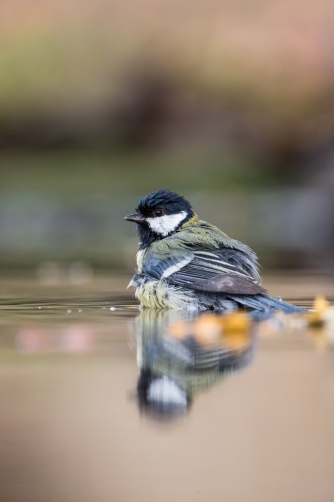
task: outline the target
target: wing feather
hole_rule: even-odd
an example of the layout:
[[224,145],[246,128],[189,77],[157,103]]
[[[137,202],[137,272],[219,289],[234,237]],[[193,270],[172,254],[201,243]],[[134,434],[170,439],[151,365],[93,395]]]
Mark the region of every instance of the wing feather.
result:
[[258,273],[256,261],[250,263],[250,258],[243,256],[243,252],[237,251],[231,253],[231,249],[226,253],[224,249],[213,251],[199,249],[193,251],[194,257],[190,262],[168,277],[168,282],[174,285],[182,286],[191,289],[210,292],[224,293],[245,294],[251,295],[265,293],[266,291],[260,286],[259,281],[260,277]]
[[175,273],[185,266],[191,262],[194,256],[192,252],[189,252],[179,257],[175,257],[163,259],[156,258],[150,257],[145,264],[145,273],[153,278],[158,280],[169,277],[170,275]]
[[177,256],[167,257],[147,255],[145,262],[144,269],[145,274],[157,280],[164,279],[170,284],[190,289],[208,292],[242,294],[253,295],[267,292],[260,285],[260,278],[255,254],[249,255],[239,250],[223,247],[219,249],[210,249],[199,247],[185,250]]
[[203,274],[197,274],[192,273],[191,267],[188,265],[180,271],[172,275],[168,278],[168,282],[174,285],[179,286],[187,287],[187,288],[201,291],[221,293],[228,293],[250,295],[263,294],[267,292],[251,278],[233,273],[227,273],[223,274],[215,273],[208,273],[204,276]]

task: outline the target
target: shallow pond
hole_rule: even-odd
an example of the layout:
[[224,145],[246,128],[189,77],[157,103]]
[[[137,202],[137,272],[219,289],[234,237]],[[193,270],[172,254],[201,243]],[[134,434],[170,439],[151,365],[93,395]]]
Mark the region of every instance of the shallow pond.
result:
[[[64,284],[45,286],[28,277],[3,278],[0,282],[0,399],[0,482],[1,502],[72,502],[183,501],[204,500],[212,502],[267,501],[316,502],[334,500],[334,332],[324,327],[307,328],[302,319],[286,323],[281,317],[256,323],[242,318],[240,328],[229,330],[225,320],[184,318],[177,315],[159,315],[140,313],[131,292],[125,288],[130,278],[104,275],[82,286]],[[328,277],[282,275],[266,278],[265,284],[272,294],[308,307],[315,294],[322,293],[333,301],[334,281]]]

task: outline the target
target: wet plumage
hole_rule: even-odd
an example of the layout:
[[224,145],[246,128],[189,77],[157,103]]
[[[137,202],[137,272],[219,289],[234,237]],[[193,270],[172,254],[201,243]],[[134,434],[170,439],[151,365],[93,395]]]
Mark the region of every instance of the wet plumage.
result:
[[126,217],[127,220],[136,222],[140,239],[140,249],[137,255],[137,271],[130,284],[136,288],[135,294],[143,306],[159,309],[230,310],[241,306],[252,309],[269,310],[279,309],[288,312],[298,311],[299,308],[270,297],[262,287],[256,254],[246,245],[229,237],[218,228],[198,218],[191,206],[183,197],[168,190],[159,190],[140,200],[136,213]]

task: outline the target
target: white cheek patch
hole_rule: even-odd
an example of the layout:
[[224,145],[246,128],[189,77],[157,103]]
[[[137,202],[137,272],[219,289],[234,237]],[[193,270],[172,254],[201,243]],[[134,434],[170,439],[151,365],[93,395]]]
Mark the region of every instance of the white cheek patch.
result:
[[184,210],[182,212],[175,214],[152,218],[147,218],[146,220],[153,231],[163,236],[167,236],[171,232],[186,218],[187,214]]

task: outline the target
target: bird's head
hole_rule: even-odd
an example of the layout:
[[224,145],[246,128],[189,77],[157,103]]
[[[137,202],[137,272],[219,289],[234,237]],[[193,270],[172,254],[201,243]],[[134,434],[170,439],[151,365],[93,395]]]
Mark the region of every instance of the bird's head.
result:
[[125,219],[136,223],[138,228],[142,249],[156,240],[164,238],[176,231],[188,220],[195,215],[190,204],[184,197],[165,189],[151,193],[144,198],[140,200],[136,209],[136,213],[126,216]]

